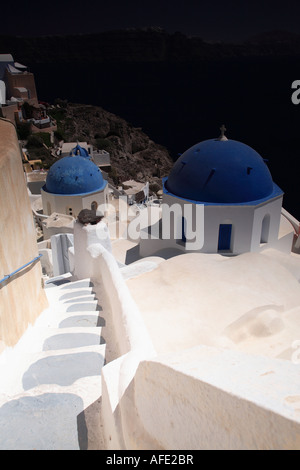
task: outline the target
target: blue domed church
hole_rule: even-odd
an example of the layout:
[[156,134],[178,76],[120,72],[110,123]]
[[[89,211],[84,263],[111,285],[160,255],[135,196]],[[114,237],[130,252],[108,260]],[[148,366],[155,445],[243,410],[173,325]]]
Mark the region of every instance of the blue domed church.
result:
[[176,248],[183,251],[189,250],[210,253],[216,253],[232,255],[258,250],[277,245],[281,218],[283,191],[274,183],[270,172],[264,160],[254,149],[243,143],[228,139],[224,133],[226,129],[222,125],[221,134],[218,138],[203,141],[186,150],[175,163],[168,177],[163,179],[163,194],[162,217],[159,229],[159,236],[143,241],[140,246],[142,257],[164,248]]
[[78,213],[83,209],[94,209],[104,213],[108,198],[108,185],[106,180],[104,180],[100,169],[90,160],[86,151],[77,145],[69,155],[60,159],[52,165],[48,173],[45,184],[41,190],[44,214],[50,215],[54,212],[70,215],[77,217]]

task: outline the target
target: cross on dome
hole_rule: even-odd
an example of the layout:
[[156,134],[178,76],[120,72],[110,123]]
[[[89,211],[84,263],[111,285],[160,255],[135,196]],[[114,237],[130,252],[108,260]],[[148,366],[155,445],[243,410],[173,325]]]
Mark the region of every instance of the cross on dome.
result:
[[227,130],[224,124],[220,127],[221,133],[221,134],[218,139],[218,140],[222,141],[226,141],[228,140],[226,136],[225,135],[225,131]]

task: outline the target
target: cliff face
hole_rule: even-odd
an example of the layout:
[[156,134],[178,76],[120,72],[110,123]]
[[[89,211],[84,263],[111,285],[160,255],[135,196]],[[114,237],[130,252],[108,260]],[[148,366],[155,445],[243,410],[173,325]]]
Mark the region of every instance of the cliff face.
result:
[[140,128],[136,128],[122,118],[99,107],[90,105],[69,103],[61,103],[60,108],[56,107],[49,111],[57,120],[59,134],[67,141],[86,141],[92,144],[96,148],[107,150],[110,153],[112,169],[110,174],[111,178],[115,184],[131,178],[161,185],[161,178],[168,174],[173,164],[170,156],[167,150],[162,146],[152,141]]

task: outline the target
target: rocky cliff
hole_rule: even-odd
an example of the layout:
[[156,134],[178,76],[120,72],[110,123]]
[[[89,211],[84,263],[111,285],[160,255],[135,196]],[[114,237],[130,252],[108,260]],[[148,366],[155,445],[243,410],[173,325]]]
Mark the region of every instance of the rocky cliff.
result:
[[95,148],[107,150],[110,154],[111,162],[110,177],[115,185],[129,179],[147,181],[155,187],[161,186],[161,178],[169,173],[172,166],[172,161],[167,149],[151,140],[140,128],[136,128],[120,117],[97,106],[69,103],[61,101],[47,111],[57,120],[58,130],[56,137],[71,142],[86,141],[92,144]]

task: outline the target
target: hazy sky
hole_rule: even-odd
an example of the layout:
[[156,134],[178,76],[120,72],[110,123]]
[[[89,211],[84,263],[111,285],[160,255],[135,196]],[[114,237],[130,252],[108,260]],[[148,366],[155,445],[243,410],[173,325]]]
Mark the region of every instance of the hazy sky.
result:
[[300,32],[299,22],[300,12],[300,0],[288,1],[254,0],[247,2],[240,0],[229,0],[225,1],[215,0],[142,0],[138,1],[102,0],[69,1],[63,0],[52,0],[46,3],[39,0],[3,2],[1,6],[1,34],[33,36],[56,34],[92,33],[122,28],[132,28],[154,26],[159,26],[171,33],[178,31],[188,35],[196,35],[209,40],[237,40],[244,39],[257,33],[278,29],[294,32]]

